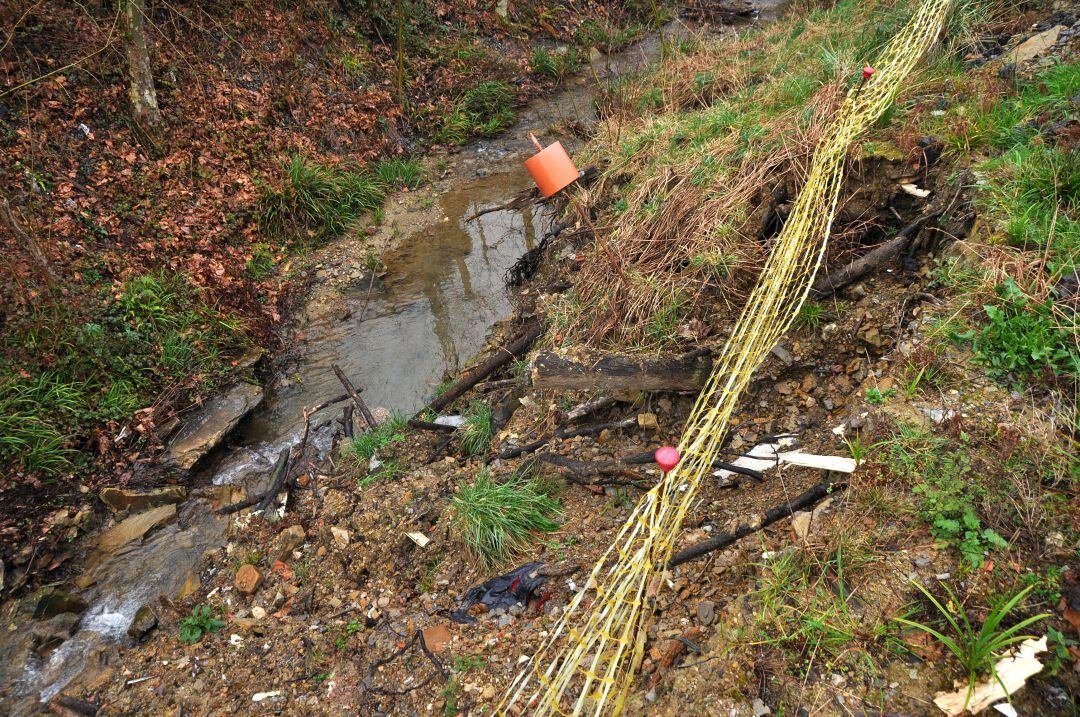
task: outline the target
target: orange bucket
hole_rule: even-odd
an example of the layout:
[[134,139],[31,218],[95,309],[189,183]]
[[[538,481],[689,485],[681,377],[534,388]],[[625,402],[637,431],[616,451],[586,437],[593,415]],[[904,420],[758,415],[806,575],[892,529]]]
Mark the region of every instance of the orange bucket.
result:
[[527,135],[539,152],[526,160],[524,165],[534,180],[544,197],[550,197],[579,178],[579,173],[563,146],[558,141],[544,148],[531,132]]

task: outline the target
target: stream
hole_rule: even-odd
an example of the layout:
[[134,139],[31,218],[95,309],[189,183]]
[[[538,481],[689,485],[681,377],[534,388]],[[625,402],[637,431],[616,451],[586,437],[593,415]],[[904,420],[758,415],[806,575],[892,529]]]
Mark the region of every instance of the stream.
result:
[[[296,319],[295,355],[275,371],[262,403],[191,477],[189,498],[179,505],[175,520],[119,548],[94,550],[84,563],[78,594],[88,605],[74,635],[42,658],[33,652],[28,625],[12,625],[0,635],[0,645],[10,657],[0,667],[1,705],[17,715],[31,713],[79,676],[90,682],[96,669],[111,661],[141,605],[155,605],[159,596],[180,596],[197,584],[193,570],[204,553],[227,544],[230,520],[213,515],[212,506],[233,501],[235,485],[254,495],[262,489],[277,454],[298,441],[303,427],[303,410],[341,393],[341,386],[329,366],[336,363],[363,391],[367,405],[405,414],[424,405],[447,371],[455,372],[484,347],[491,326],[510,315],[513,306],[504,287],[504,273],[540,239],[550,222],[543,207],[495,210],[469,222],[465,219],[481,209],[500,206],[533,185],[521,162],[535,151],[525,134],[533,130],[546,144],[560,138],[572,153],[577,143],[562,128],[594,124],[596,82],[645,64],[659,55],[660,42],[651,35],[626,50],[594,60],[590,76],[568,80],[560,89],[520,109],[516,125],[498,139],[475,141],[458,153],[445,156],[436,170],[429,160],[429,182],[421,189],[391,197],[380,232],[384,233],[383,272],[376,282],[361,270],[374,237],[346,236],[316,256],[316,281]],[[313,432],[312,441],[321,455],[330,449],[332,430]]]

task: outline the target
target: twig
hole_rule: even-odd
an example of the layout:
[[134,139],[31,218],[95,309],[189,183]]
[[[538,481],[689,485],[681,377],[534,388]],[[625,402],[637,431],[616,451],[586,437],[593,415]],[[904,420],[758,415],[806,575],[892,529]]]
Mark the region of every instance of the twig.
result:
[[337,377],[344,387],[363,417],[369,428],[373,428],[378,425],[367,406],[351,382],[336,364],[331,364],[331,367]]
[[824,482],[813,487],[794,499],[772,508],[760,517],[759,521],[741,526],[732,532],[723,534],[697,544],[675,554],[668,563],[668,567],[672,568],[733,544],[740,539],[758,531],[782,519],[790,516],[795,512],[811,506],[833,493],[844,489],[849,485],[845,482],[834,483]]
[[419,646],[420,650],[432,663],[436,669],[427,679],[411,687],[401,690],[394,690],[372,687],[367,687],[367,691],[387,696],[402,696],[424,687],[438,677],[445,680],[447,676],[445,668],[429,649],[423,638],[423,632],[418,629],[410,640],[390,656],[374,661],[369,669],[369,683],[379,668],[397,659],[410,649],[414,644]]
[[413,418],[407,421],[407,426],[414,429],[434,432],[451,433],[457,430],[456,426],[431,422]]
[[636,419],[632,417],[620,421],[595,424],[572,430],[559,429],[551,436],[537,440],[521,446],[505,450],[497,456],[501,459],[507,459],[514,458],[526,453],[534,452],[556,439],[563,439],[581,436],[600,434],[603,430],[628,428],[636,424]]
[[285,475],[291,450],[287,448],[282,450],[271,472],[270,487],[266,492],[220,508],[214,513],[219,516],[228,515],[261,503],[277,492],[273,489],[276,483],[280,489],[279,478]]

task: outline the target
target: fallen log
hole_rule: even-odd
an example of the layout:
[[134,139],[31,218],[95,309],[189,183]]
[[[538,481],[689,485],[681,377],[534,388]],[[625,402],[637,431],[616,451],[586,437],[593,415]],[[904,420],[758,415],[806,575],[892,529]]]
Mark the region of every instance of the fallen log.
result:
[[876,247],[837,271],[831,273],[826,269],[815,282],[811,290],[811,296],[819,297],[829,295],[850,284],[872,271],[893,260],[906,250],[925,224],[943,213],[943,209],[922,215],[899,231],[894,238]]
[[702,349],[679,356],[652,358],[607,354],[579,359],[561,356],[550,352],[543,352],[537,355],[531,369],[531,384],[538,389],[591,390],[698,391],[703,387],[710,374],[712,363],[708,350]]
[[692,546],[675,554],[668,563],[668,567],[672,568],[733,544],[740,539],[761,530],[770,525],[799,511],[814,505],[826,497],[847,487],[847,482],[822,482],[792,500],[772,508],[762,515],[758,521],[741,526],[732,532],[720,535]]
[[528,350],[532,343],[542,334],[542,327],[539,322],[535,321],[528,325],[524,331],[506,345],[496,350],[492,356],[465,374],[446,392],[436,397],[423,409],[419,413],[426,411],[439,411],[497,370]]

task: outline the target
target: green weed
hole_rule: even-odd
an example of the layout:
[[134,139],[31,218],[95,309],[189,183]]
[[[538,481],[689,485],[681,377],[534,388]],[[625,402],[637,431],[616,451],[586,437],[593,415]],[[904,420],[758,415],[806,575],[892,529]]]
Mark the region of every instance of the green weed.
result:
[[179,641],[184,644],[194,644],[200,641],[203,636],[220,630],[225,627],[226,623],[214,617],[214,611],[210,606],[198,605],[193,610],[191,615],[181,620],[179,628]]
[[867,388],[865,397],[867,402],[872,405],[879,405],[883,404],[888,400],[896,396],[897,393],[895,388],[889,388],[883,391],[876,387]]
[[974,690],[977,678],[988,671],[1008,693],[996,672],[995,660],[1009,647],[1032,637],[1021,632],[1050,615],[1045,613],[1028,617],[1007,628],[1001,626],[1003,621],[1030,591],[1030,587],[1024,589],[1012,597],[994,606],[981,626],[976,629],[954,593],[947,585],[943,586],[949,596],[948,607],[944,606],[922,584],[914,583],[916,587],[931,603],[947,624],[947,629],[944,633],[928,625],[903,618],[894,618],[899,623],[923,631],[937,639],[956,659],[966,673],[969,687],[968,700]]
[[516,474],[501,483],[493,479],[488,469],[484,467],[471,483],[461,487],[450,503],[452,525],[468,549],[489,569],[528,549],[534,534],[554,532],[560,526],[554,518],[561,514],[561,504],[543,493],[535,480]]
[[975,352],[979,360],[987,366],[991,375],[1001,377],[1013,371],[1021,376],[1033,377],[1047,374],[1075,378],[1080,376],[1080,352],[1075,341],[1076,327],[1060,326],[1051,299],[1037,304],[1023,292],[1012,279],[1008,278],[996,291],[998,303],[984,305],[986,323],[979,331],[971,330],[960,337],[972,339]]

